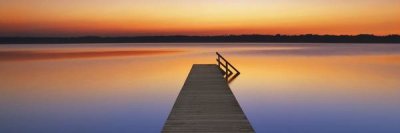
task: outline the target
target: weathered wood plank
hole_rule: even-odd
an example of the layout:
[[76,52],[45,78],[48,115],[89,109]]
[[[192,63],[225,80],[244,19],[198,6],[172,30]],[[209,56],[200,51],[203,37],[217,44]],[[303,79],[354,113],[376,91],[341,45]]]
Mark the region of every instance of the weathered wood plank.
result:
[[217,65],[213,64],[194,64],[179,95],[178,96],[171,112],[163,128],[162,132],[239,132],[254,132],[254,130],[250,124],[223,76]]

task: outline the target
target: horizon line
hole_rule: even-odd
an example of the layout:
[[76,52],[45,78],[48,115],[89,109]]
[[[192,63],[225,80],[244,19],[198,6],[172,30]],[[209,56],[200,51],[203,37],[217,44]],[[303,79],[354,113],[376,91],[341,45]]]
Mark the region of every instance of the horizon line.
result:
[[368,34],[230,34],[210,35],[189,35],[181,34],[161,35],[123,35],[113,36],[95,35],[91,35],[71,36],[0,36],[0,38],[75,38],[94,37],[105,38],[124,37],[180,37],[178,36],[185,37],[215,37],[234,36],[339,36],[337,37],[344,36],[372,36],[379,37],[396,36],[400,36],[400,32],[399,34],[387,34],[383,35],[371,34],[366,33]]

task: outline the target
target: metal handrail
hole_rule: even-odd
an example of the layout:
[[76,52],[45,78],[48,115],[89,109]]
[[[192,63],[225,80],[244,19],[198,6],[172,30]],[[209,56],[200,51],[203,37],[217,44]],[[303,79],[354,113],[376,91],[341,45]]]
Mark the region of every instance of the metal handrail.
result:
[[[231,68],[236,72],[234,77],[237,77],[240,73],[234,66],[225,59],[222,55],[217,52],[216,51],[217,56],[218,56],[216,60],[217,60],[218,66],[224,73],[226,80],[229,80],[229,78],[233,73],[233,71],[229,68]],[[221,67],[221,66],[224,68],[223,70]],[[222,62],[221,60],[222,58]]]

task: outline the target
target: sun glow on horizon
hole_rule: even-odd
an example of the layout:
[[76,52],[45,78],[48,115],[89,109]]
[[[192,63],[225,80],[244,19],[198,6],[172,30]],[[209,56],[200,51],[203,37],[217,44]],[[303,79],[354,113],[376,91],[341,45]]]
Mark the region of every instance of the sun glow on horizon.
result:
[[318,0],[297,1],[293,0],[257,0],[253,1],[239,0],[221,0],[217,1],[207,0],[200,1],[188,0],[171,0],[167,1],[153,0],[116,0],[112,1],[102,0],[55,0],[51,1],[41,0],[1,0],[0,5],[0,36],[69,36],[92,35],[118,36],[123,35],[209,35],[232,34],[305,34],[309,33],[316,34],[375,34],[379,35],[394,34],[400,34],[400,18],[396,16],[400,15],[400,1],[396,0],[360,0],[340,1]]

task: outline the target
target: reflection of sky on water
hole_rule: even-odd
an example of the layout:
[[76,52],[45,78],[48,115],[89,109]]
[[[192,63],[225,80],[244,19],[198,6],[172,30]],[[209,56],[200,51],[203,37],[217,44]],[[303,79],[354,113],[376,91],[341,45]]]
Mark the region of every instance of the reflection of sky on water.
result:
[[159,132],[165,121],[177,95],[181,88],[192,64],[199,63],[215,63],[214,51],[220,51],[243,73],[230,85],[252,124],[258,132],[382,132],[396,133],[400,131],[398,124],[400,120],[400,85],[398,81],[400,73],[400,46],[389,44],[382,45],[370,44],[305,44],[301,45],[289,44],[235,44],[231,47],[227,44],[222,44],[206,47],[198,44],[124,44],[88,45],[29,45],[30,49],[24,47],[28,45],[2,45],[2,51],[69,51],[129,51],[146,50],[150,51],[177,50],[184,52],[144,55],[137,55],[133,54],[113,56],[102,56],[86,58],[47,58],[43,60],[6,60],[0,61],[0,110],[0,132]]
[[400,54],[400,46],[393,44],[380,45],[372,44],[322,44],[318,45],[315,44],[311,45],[307,45],[303,47],[286,46],[285,49],[269,49],[271,48],[264,49],[258,48],[260,49],[240,50],[236,51],[232,51],[237,54],[248,55],[290,55],[313,56],[338,56],[361,55],[377,55],[381,54],[385,55],[390,54]]
[[36,50],[38,51],[0,51],[0,61],[8,61],[29,60],[36,60],[57,59],[64,59],[85,58],[95,58],[106,57],[127,56],[145,56],[156,55],[172,53],[177,53],[182,52],[184,51],[172,50],[136,50],[124,51],[118,50],[96,51],[44,51]]

